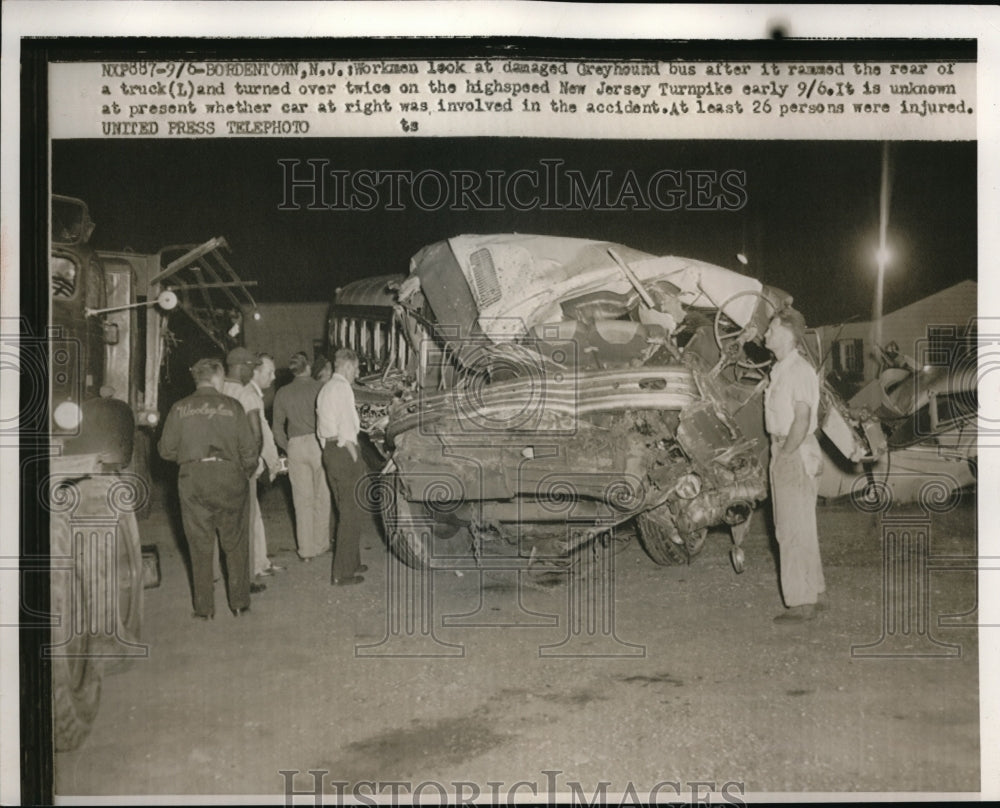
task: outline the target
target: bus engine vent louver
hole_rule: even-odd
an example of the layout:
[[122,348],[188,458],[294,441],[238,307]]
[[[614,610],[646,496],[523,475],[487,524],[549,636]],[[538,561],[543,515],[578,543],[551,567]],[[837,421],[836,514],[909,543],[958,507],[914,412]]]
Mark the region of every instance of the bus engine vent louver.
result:
[[501,292],[497,275],[490,252],[486,248],[475,251],[471,256],[470,260],[479,308],[487,308],[501,299]]

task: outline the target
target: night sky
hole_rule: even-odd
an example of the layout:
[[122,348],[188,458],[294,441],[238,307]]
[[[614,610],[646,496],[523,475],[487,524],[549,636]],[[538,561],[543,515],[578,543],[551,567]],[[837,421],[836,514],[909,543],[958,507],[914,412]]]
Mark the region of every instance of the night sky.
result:
[[[170,140],[58,141],[52,142],[52,192],[84,199],[97,226],[92,239],[97,248],[153,252],[168,244],[196,243],[224,235],[231,246],[230,262],[243,279],[259,282],[252,292],[260,302],[329,300],[336,286],[367,276],[407,271],[409,258],[424,245],[461,233],[521,232],[581,237],[618,242],[652,253],[690,256],[742,271],[790,292],[812,326],[870,317],[875,277],[881,144],[872,142],[732,141],[602,141],[586,140],[397,138],[391,139]],[[741,210],[483,211],[422,211],[409,204],[404,211],[282,210],[283,172],[278,159],[328,159],[331,170],[537,170],[542,159],[557,159],[588,177],[600,170],[613,171],[612,188],[630,168],[643,180],[661,169],[746,171],[746,204]],[[894,255],[886,275],[885,310],[890,311],[965,279],[976,279],[976,143],[904,142],[891,144],[891,200],[888,238]],[[744,268],[734,258],[742,250],[751,262]]]

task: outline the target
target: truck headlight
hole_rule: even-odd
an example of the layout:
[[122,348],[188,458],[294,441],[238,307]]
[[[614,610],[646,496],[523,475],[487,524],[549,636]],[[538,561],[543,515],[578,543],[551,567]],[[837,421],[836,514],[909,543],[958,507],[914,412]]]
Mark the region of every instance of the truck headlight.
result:
[[56,408],[53,414],[53,418],[56,424],[60,429],[67,430],[74,430],[79,426],[82,420],[82,412],[80,407],[75,402],[67,400],[59,404]]
[[51,256],[50,265],[52,292],[55,297],[69,298],[75,294],[77,268],[73,261],[59,256]]

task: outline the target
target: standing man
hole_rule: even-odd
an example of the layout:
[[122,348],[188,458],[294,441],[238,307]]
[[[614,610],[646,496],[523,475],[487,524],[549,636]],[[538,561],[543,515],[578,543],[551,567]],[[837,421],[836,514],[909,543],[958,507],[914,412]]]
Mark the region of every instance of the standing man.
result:
[[[248,394],[246,388],[252,378],[257,362],[256,356],[243,346],[232,349],[227,355],[226,362],[228,373],[223,383],[222,392],[238,400],[246,411],[247,406],[256,406],[252,392]],[[262,448],[262,435],[259,429],[259,422],[255,415],[251,425],[251,432],[256,442],[258,457]],[[251,579],[249,586],[251,594],[259,594],[267,589],[266,584]],[[253,502],[257,502],[256,492],[259,469],[247,486]],[[218,556],[216,550],[216,578],[218,578]],[[248,521],[251,517],[251,512],[248,507]],[[252,564],[248,569],[248,575],[252,568]]]
[[243,388],[250,380],[257,362],[255,355],[245,348],[237,347],[230,351],[226,356],[227,375],[223,383],[223,393],[232,397],[239,399]]
[[317,435],[322,451],[322,460],[330,490],[337,509],[336,538],[331,580],[333,585],[346,585],[360,583],[365,579],[360,575],[368,569],[360,561],[360,534],[365,516],[356,499],[356,490],[364,471],[358,444],[359,422],[352,385],[358,373],[358,357],[352,349],[342,348],[335,353],[333,376],[321,388],[317,401]]
[[179,463],[178,487],[184,530],[190,549],[195,619],[208,620],[214,618],[213,552],[217,534],[226,558],[228,600],[233,614],[238,616],[247,612],[250,604],[248,546],[248,479],[256,469],[258,454],[242,406],[235,400],[221,393],[223,378],[222,364],[216,359],[200,359],[192,366],[191,371],[197,387],[193,394],[175,403],[168,414],[158,448],[163,459]]
[[312,378],[310,363],[306,354],[299,351],[290,358],[289,368],[293,374],[293,381],[276,391],[274,402],[274,439],[278,447],[286,452],[296,520],[296,535],[299,557],[305,563],[327,551],[330,545],[330,492],[324,472],[321,449],[316,436],[316,402],[322,383]]
[[250,380],[241,391],[240,401],[246,411],[250,427],[260,449],[260,457],[256,471],[250,483],[250,527],[251,569],[254,576],[270,576],[285,568],[272,562],[268,559],[266,537],[257,492],[257,482],[266,469],[272,480],[279,472],[280,461],[271,429],[264,415],[263,391],[270,387],[275,377],[274,359],[268,353],[257,354]]
[[816,500],[823,459],[816,436],[819,390],[818,376],[810,363],[796,348],[805,332],[805,318],[796,310],[787,306],[774,316],[765,335],[765,344],[778,359],[770,371],[770,382],[765,393],[765,426],[771,437],[770,482],[775,531],[780,550],[780,576],[782,593],[787,610],[774,619],[779,623],[799,622],[814,619],[818,601],[825,588],[817,531]]

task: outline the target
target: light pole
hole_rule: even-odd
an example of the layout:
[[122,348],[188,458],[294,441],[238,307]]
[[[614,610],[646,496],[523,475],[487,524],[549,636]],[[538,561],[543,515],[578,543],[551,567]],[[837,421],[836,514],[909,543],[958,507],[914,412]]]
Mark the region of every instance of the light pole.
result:
[[876,251],[877,272],[873,311],[873,344],[876,349],[880,349],[882,344],[882,328],[884,277],[890,254],[887,244],[887,228],[889,213],[890,190],[889,185],[889,143],[884,141],[882,152],[880,199],[879,238],[878,247]]
[[876,346],[882,346],[882,321],[883,311],[884,277],[886,267],[890,256],[888,248],[881,245],[876,251],[877,273],[873,310],[873,341]]

